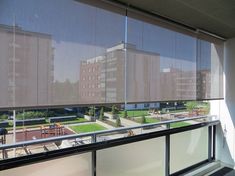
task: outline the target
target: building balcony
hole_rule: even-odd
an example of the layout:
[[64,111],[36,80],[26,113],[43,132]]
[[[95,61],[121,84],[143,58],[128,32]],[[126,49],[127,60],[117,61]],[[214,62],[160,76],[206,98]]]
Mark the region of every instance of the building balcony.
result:
[[[216,160],[216,130],[220,123],[214,116],[201,116],[199,117],[187,118],[176,120],[130,127],[124,127],[116,129],[89,133],[77,134],[35,140],[2,145],[0,147],[1,152],[0,169],[0,173],[5,176],[9,176],[16,175],[21,176],[25,175],[40,176],[50,174],[60,176],[71,176],[75,175],[92,176],[136,176],[145,174],[149,176],[154,175],[169,175],[173,176],[178,175],[189,175],[193,173],[197,175],[203,175],[218,168],[219,164],[215,162]],[[171,124],[184,122],[187,121],[188,125],[177,127]],[[212,166],[208,168],[202,168],[207,167],[211,164]]]

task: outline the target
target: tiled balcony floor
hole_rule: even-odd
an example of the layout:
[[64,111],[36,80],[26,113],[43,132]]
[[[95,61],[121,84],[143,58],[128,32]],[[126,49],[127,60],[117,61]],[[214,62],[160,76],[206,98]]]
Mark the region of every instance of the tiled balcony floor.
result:
[[227,167],[224,167],[214,173],[209,175],[210,176],[235,176],[235,170],[232,169]]

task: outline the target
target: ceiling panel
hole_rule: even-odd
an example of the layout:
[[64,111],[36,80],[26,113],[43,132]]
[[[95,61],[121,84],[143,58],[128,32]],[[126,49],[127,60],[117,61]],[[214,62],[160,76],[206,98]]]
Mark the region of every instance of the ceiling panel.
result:
[[200,29],[210,32],[225,38],[231,38],[235,37],[235,0],[116,0],[118,1],[150,12],[155,13],[159,15],[167,17],[181,23]]

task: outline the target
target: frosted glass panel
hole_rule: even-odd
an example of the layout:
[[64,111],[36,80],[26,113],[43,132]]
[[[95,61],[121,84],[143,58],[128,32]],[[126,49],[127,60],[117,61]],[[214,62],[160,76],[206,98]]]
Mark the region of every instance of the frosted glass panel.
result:
[[84,153],[86,154],[82,154],[69,157],[65,157],[44,162],[42,162],[22,167],[20,167],[3,171],[1,171],[0,175],[9,176],[15,176],[13,175],[22,176],[45,176],[49,175],[56,176],[91,176],[91,153]]
[[202,128],[185,132],[176,134],[170,136],[170,173],[174,173],[175,172],[183,169],[207,159],[208,157],[208,127],[203,127],[205,128]]
[[153,139],[134,143],[106,149],[97,151],[97,176],[144,176],[142,175],[150,176],[154,176],[158,175],[159,176],[164,175],[164,156],[165,151],[164,149],[165,145],[164,136],[159,138]]

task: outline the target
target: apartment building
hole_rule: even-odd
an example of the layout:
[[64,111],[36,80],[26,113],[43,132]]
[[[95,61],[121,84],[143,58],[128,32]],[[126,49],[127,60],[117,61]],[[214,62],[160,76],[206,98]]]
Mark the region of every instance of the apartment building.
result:
[[53,56],[52,39],[50,35],[46,34],[28,31],[23,30],[21,27],[15,26],[0,25],[0,50],[1,54],[0,59],[0,83],[1,81],[0,88],[3,91],[0,95],[0,107],[9,106],[30,106],[34,104],[38,104],[45,105],[52,101],[53,73],[54,68],[53,65],[54,63]]

